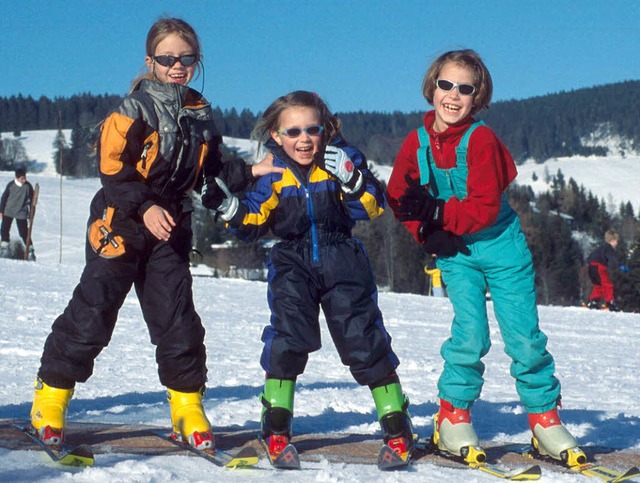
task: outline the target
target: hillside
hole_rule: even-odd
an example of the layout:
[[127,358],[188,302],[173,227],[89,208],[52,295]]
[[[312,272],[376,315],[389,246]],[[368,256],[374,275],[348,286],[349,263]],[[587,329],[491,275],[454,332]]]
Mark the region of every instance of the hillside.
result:
[[[566,179],[572,178],[589,190],[596,196],[611,204],[611,211],[617,210],[619,203],[631,201],[636,211],[640,211],[640,175],[640,155],[631,155],[623,156],[618,154],[604,157],[592,156],[588,157],[580,156],[561,158],[554,158],[538,165],[531,161],[517,167],[519,174],[516,182],[521,185],[529,185],[538,193],[549,189],[549,182],[545,180],[545,173],[554,176],[560,168]],[[50,176],[56,176],[55,165],[52,156],[56,130],[46,130],[42,131],[24,131],[19,138],[25,147],[28,159],[35,163],[32,172]],[[257,146],[255,142],[245,139],[224,137],[224,142],[228,147],[237,149],[240,156],[249,161],[255,160]],[[382,180],[387,181],[393,168],[371,160],[372,171]],[[0,133],[1,138],[13,138],[13,133]],[[70,130],[64,130],[65,137],[70,136]],[[538,180],[533,181],[534,172]]]

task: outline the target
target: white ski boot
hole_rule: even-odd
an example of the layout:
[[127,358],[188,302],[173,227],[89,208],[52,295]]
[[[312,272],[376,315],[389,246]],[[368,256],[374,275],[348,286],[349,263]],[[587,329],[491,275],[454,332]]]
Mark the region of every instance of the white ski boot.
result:
[[560,420],[557,409],[554,409],[543,413],[533,414],[529,414],[529,424],[533,434],[532,441],[535,450],[543,456],[547,456],[562,461],[569,466],[574,466],[586,463],[587,459],[585,453],[580,449],[576,440],[563,425]]
[[466,463],[481,463],[486,461],[486,453],[479,445],[479,441],[476,433],[471,423],[470,413],[468,409],[455,408],[452,404],[440,398],[440,408],[438,413],[434,417],[434,433],[432,439],[433,444],[437,446],[440,450],[462,458]]

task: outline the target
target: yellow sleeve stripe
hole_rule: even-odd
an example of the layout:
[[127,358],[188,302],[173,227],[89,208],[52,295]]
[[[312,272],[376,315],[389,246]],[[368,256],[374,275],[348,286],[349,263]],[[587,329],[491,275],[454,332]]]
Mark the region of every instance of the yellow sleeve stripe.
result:
[[365,191],[361,197],[360,196],[360,201],[367,213],[370,220],[376,218],[382,214],[384,210],[378,203],[375,197],[370,193]]

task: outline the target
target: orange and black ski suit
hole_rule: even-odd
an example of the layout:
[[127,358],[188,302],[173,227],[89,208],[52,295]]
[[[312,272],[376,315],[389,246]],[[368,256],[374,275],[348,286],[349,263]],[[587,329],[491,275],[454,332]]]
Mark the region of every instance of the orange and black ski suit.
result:
[[[55,321],[45,344],[39,375],[44,382],[54,387],[70,388],[77,382],[84,382],[91,376],[95,359],[110,341],[119,310],[133,285],[136,291],[152,342],[155,346],[160,381],[164,386],[181,391],[194,391],[205,383],[207,370],[204,340],[205,331],[194,307],[189,260],[192,239],[191,218],[192,207],[188,194],[193,189],[200,190],[205,176],[215,177],[222,167],[219,149],[221,138],[213,122],[210,105],[194,90],[175,84],[166,84],[144,79],[104,122],[98,146],[99,163],[102,186],[91,202],[89,224],[102,217],[107,207],[115,208],[110,228],[124,240],[125,253],[113,258],[100,257],[87,243],[85,269],[66,309]],[[159,240],[144,226],[143,215],[151,205],[157,205],[168,211],[176,223],[167,242]]]

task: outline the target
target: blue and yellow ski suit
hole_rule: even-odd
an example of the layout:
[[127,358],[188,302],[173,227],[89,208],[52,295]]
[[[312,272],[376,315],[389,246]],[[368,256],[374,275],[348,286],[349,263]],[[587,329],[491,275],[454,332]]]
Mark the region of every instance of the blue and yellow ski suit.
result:
[[268,262],[268,300],[271,311],[271,323],[263,330],[264,349],[261,358],[261,365],[270,378],[293,379],[304,372],[309,353],[321,348],[319,310],[323,309],[329,331],[343,363],[349,367],[354,378],[360,385],[369,385],[384,379],[393,373],[399,362],[391,347],[391,339],[383,324],[383,319],[377,303],[377,288],[364,245],[350,234],[356,220],[368,220],[382,213],[384,206],[384,194],[378,182],[369,171],[364,156],[356,149],[339,140],[332,144],[344,149],[364,177],[362,188],[355,193],[346,195],[337,179],[314,163],[306,169],[293,161],[278,144],[270,140],[264,146],[274,154],[274,165],[286,168],[285,173],[274,173],[261,177],[245,197],[229,226],[236,236],[246,241],[256,240],[270,231],[281,239],[271,250]]

